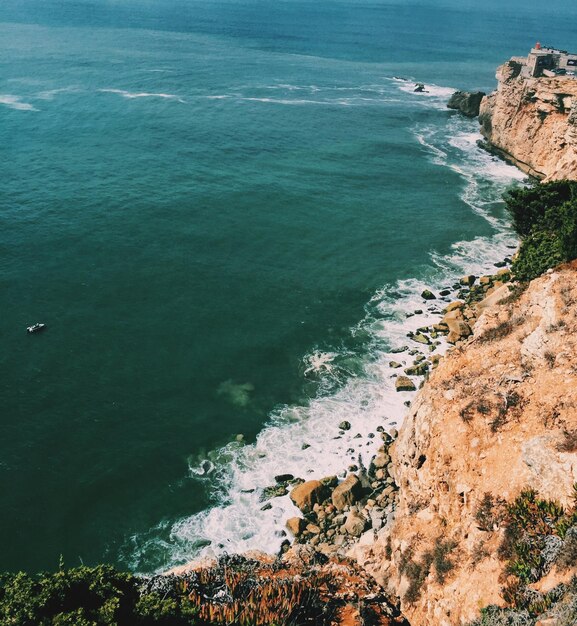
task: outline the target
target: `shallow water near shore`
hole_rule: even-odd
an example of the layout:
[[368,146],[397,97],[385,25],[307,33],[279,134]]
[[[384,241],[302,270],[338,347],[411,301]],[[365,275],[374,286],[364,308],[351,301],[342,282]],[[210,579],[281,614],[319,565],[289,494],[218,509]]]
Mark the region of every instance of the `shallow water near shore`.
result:
[[[490,272],[515,244],[499,196],[523,175],[477,148],[478,124],[447,110],[444,103],[455,88],[492,88],[495,65],[513,54],[523,54],[541,35],[556,45],[570,47],[568,8],[537,20],[522,2],[497,19],[491,5],[378,3],[140,2],[7,2],[0,7],[0,106],[2,301],[0,372],[0,466],[2,570],[55,568],[62,553],[68,565],[106,561],[144,572],[166,569],[205,553],[279,547],[285,519],[294,512],[287,497],[274,499],[270,510],[261,511],[260,493],[281,472],[308,478],[341,472],[360,457],[367,463],[378,445],[377,426],[398,427],[411,394],[395,392],[389,364],[396,348],[410,343],[405,334],[436,319],[442,302],[424,303],[418,294],[426,287],[439,291],[464,274]],[[39,320],[49,326],[43,334],[27,337],[25,327]],[[416,80],[426,83],[428,94],[413,93]],[[338,423],[351,421],[352,430],[339,434]]]

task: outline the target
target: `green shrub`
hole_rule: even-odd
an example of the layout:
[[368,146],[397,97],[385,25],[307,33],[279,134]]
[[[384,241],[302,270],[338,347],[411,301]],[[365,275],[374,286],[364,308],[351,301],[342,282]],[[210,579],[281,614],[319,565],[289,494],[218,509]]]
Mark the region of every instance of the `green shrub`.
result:
[[172,625],[179,626],[198,624],[194,617],[196,609],[184,594],[174,587],[162,595],[155,593],[143,593],[139,591],[142,580],[130,574],[119,572],[110,566],[100,565],[96,567],[60,568],[56,573],[45,573],[33,576],[21,572],[16,574],[1,574],[0,579],[0,623],[6,626],[87,626]]
[[506,193],[504,197],[508,211],[511,216],[513,227],[520,237],[524,238],[530,235],[535,229],[545,230],[549,227],[551,215],[562,205],[567,202],[573,200],[577,197],[577,184],[567,180],[563,180],[542,184],[535,184],[529,187],[514,189]]
[[518,255],[513,264],[512,268],[518,281],[528,281],[540,275],[548,269],[567,261],[577,258],[577,183],[566,180],[534,185],[528,188],[512,190],[506,194],[505,199],[512,221],[512,225],[522,240]]
[[527,281],[541,275],[548,269],[557,266],[565,260],[561,249],[561,244],[558,234],[548,231],[536,231],[528,236],[521,244],[518,255],[513,264],[513,270],[517,279],[521,281]]

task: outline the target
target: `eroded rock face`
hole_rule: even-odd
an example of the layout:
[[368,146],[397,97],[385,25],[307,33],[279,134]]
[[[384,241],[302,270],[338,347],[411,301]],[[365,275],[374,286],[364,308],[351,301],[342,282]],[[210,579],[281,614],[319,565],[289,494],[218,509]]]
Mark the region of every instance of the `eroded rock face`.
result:
[[457,91],[452,95],[447,104],[448,108],[459,110],[463,114],[468,117],[475,117],[479,115],[481,101],[486,94],[480,91],[474,92]]
[[[526,486],[536,489],[542,497],[569,505],[577,470],[577,261],[533,281],[518,301],[506,304],[485,301],[466,348],[456,349],[439,363],[406,417],[396,442],[390,447],[391,472],[400,489],[395,517],[380,530],[375,544],[355,547],[355,556],[372,575],[387,588],[391,596],[401,598],[401,608],[412,626],[458,626],[478,617],[480,607],[504,603],[501,592],[504,563],[496,554],[505,530],[497,524],[481,531],[476,515],[485,493],[512,501]],[[414,583],[416,567],[438,548],[445,549],[450,566],[441,582],[434,560],[416,591]]]
[[498,81],[497,90],[484,98],[481,103],[479,117],[482,133],[490,147],[529,174],[545,181],[577,177],[577,79],[567,76],[532,78],[522,77],[520,64],[510,61],[498,68],[496,76]]

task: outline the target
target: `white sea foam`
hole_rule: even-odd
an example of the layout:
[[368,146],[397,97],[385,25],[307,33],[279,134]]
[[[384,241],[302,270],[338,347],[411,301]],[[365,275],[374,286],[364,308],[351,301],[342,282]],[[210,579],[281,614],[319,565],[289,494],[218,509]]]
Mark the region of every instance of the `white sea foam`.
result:
[[6,94],[0,94],[0,104],[12,109],[16,110],[25,111],[39,111],[32,104],[22,101],[22,97]]
[[142,92],[131,92],[124,90],[116,89],[112,89],[100,89],[97,91],[104,93],[111,93],[120,95],[125,98],[129,99],[144,98],[158,98],[170,100],[175,100],[182,103],[185,103],[185,100],[178,96],[173,94],[160,93]]
[[[189,480],[202,481],[217,503],[211,508],[172,523],[162,522],[146,534],[133,537],[131,566],[137,570],[151,561],[162,563],[161,570],[199,557],[258,549],[276,553],[285,537],[285,519],[300,513],[287,496],[272,498],[269,509],[263,510],[262,492],[265,487],[275,484],[275,475],[288,473],[307,479],[336,474],[342,476],[348,465],[362,463],[367,466],[380,444],[377,427],[389,430],[400,425],[414,392],[395,392],[395,369],[388,364],[393,360],[409,367],[415,357],[408,352],[424,348],[407,337],[407,333],[440,320],[443,299],[424,301],[420,295],[425,287],[437,292],[452,285],[463,274],[483,274],[495,271],[493,263],[509,254],[517,241],[508,226],[494,215],[492,209],[506,187],[523,176],[515,169],[495,159],[476,146],[477,133],[472,122],[458,118],[438,127],[414,127],[414,135],[436,164],[456,171],[463,179],[462,199],[494,227],[494,235],[455,243],[447,254],[431,253],[429,266],[414,269],[418,277],[383,286],[367,303],[365,317],[350,331],[353,336],[368,337],[368,348],[359,353],[315,349],[303,359],[303,378],[318,380],[320,391],[317,396],[301,406],[286,406],[273,413],[253,444],[245,445],[237,441],[190,461]],[[433,353],[443,354],[448,346],[441,338]],[[339,423],[345,420],[351,423],[351,430],[339,431]]]
[[239,97],[238,100],[243,101],[268,103],[286,105],[306,105],[310,104],[317,105],[325,105],[332,103],[320,100],[302,99],[293,99],[271,98],[245,97]]
[[68,93],[80,91],[80,88],[76,86],[68,86],[70,87],[58,88],[49,90],[41,91],[34,97],[44,100],[53,100],[55,96],[64,93]]

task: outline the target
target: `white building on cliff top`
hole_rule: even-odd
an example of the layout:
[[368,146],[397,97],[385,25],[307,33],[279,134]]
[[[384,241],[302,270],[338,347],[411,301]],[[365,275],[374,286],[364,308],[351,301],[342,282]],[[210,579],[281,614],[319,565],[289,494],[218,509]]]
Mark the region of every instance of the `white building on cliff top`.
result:
[[524,74],[531,77],[565,75],[573,75],[577,74],[577,54],[572,54],[565,51],[547,47],[542,47],[539,42],[531,50],[527,58]]

